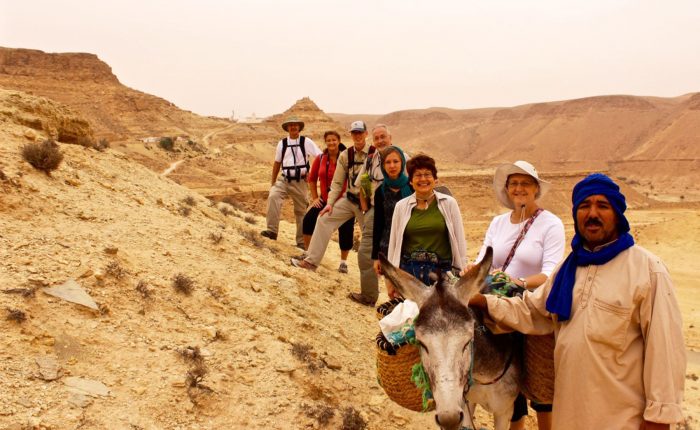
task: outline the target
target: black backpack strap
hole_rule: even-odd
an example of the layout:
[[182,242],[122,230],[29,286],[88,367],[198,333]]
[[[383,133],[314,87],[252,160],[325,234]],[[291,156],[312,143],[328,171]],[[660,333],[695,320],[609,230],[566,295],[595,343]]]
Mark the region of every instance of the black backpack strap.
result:
[[[305,136],[300,136],[298,145],[289,145],[288,139],[285,137],[282,141],[283,144],[282,149],[282,168],[286,180],[290,181],[294,180],[299,181],[305,178],[301,174],[301,169],[305,167],[308,174],[310,167],[306,156],[305,141]],[[294,166],[284,166],[284,156],[286,149],[291,146],[299,146],[302,154],[302,164],[298,164],[296,156],[296,152],[292,150]]]
[[285,136],[282,141],[282,145],[281,162],[283,165],[284,157],[285,153],[288,147],[288,140]]

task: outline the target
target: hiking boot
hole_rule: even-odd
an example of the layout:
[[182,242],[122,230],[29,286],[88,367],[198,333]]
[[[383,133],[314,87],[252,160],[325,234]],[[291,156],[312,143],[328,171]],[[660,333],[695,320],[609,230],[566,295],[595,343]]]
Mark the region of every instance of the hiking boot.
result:
[[311,271],[316,271],[317,266],[314,265],[310,263],[303,259],[293,258],[290,259],[290,264],[296,267],[305,269]]
[[349,298],[357,303],[361,304],[365,306],[374,307],[376,303],[376,300],[374,301],[368,299],[364,297],[361,293],[356,293],[353,292],[349,293],[348,298]]
[[269,230],[265,230],[260,233],[263,236],[268,238],[272,240],[277,240],[277,238],[278,234]]
[[345,262],[341,262],[338,268],[338,272],[345,274],[349,273],[348,272],[348,267],[346,263]]

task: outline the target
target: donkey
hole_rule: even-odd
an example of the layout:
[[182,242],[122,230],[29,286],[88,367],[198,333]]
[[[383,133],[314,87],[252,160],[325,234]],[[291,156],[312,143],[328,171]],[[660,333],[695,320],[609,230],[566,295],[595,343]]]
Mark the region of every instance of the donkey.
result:
[[494,335],[484,327],[481,312],[468,307],[469,299],[482,288],[492,263],[492,250],[489,246],[481,263],[474,266],[454,284],[445,279],[439,279],[434,287],[427,287],[411,275],[395,267],[380,255],[383,273],[396,287],[403,297],[415,301],[421,310],[414,322],[416,339],[419,345],[421,360],[428,376],[436,408],[435,419],[441,430],[457,430],[462,426],[474,428],[473,419],[475,405],[479,404],[494,415],[495,430],[508,430],[513,410],[513,403],[519,391],[520,369],[520,357],[509,335]]

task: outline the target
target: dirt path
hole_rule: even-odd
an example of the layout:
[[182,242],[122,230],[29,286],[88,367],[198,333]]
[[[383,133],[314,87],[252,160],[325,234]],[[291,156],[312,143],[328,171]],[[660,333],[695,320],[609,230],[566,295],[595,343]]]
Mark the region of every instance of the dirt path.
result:
[[184,160],[183,158],[183,160],[179,160],[174,162],[170,164],[170,166],[161,173],[161,176],[166,176],[173,172]]
[[[210,146],[210,141],[212,137],[219,133],[231,128],[236,124],[231,124],[219,129],[214,130],[203,136],[202,140],[205,146],[208,147]],[[162,176],[166,176],[172,173],[184,160],[179,160],[170,164],[170,166],[161,173]]]
[[210,145],[210,141],[212,137],[219,133],[227,130],[234,127],[236,123],[233,123],[229,125],[220,129],[217,129],[207,134],[202,138],[204,145],[208,147]]

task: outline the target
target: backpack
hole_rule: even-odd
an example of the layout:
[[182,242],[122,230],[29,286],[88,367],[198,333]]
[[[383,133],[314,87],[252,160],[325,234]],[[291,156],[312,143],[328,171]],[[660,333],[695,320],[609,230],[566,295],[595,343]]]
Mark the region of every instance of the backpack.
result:
[[286,166],[282,165],[283,175],[288,182],[293,180],[300,181],[306,177],[301,175],[301,169],[305,167],[307,172],[309,171],[309,163],[306,156],[305,145],[305,136],[300,136],[298,145],[289,145],[287,137],[283,138],[282,143],[282,152],[281,159],[283,164],[285,153],[288,147],[295,147],[299,146],[302,154],[302,160],[303,164],[298,164],[295,151],[293,152],[294,164],[293,166]]
[[[355,163],[354,156],[354,145],[347,149],[348,153],[348,175],[350,178],[349,184],[354,184],[357,177],[353,175],[354,170],[354,166],[362,165],[362,162],[359,163]],[[376,148],[371,144],[368,151],[367,160],[365,161],[369,162],[366,168],[370,165],[373,154],[376,152]]]

